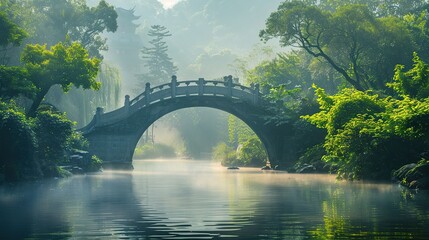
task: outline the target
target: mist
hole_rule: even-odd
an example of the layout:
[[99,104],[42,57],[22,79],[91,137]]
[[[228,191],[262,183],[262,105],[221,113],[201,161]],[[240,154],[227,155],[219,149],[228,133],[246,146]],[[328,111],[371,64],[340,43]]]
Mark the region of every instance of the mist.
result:
[[[147,34],[151,25],[161,25],[166,27],[172,36],[165,38],[168,48],[168,53],[177,69],[178,80],[194,80],[202,77],[206,79],[220,79],[224,76],[231,75],[239,78],[242,83],[246,82],[240,74],[237,64],[240,60],[257,63],[273,56],[269,55],[248,55],[254,49],[261,48],[261,42],[258,35],[270,13],[275,10],[281,1],[246,0],[226,1],[213,0],[205,1],[197,0],[163,1],[150,0],[140,1],[130,1],[108,0],[107,2],[115,7],[118,14],[118,28],[116,32],[106,34],[109,50],[103,53],[105,62],[114,66],[119,70],[122,83],[122,95],[136,96],[142,92],[145,81],[139,76],[147,70],[140,50],[148,45],[150,38]],[[200,152],[209,152],[218,141],[226,141],[228,114],[208,109],[193,109],[174,113],[182,124],[174,123],[164,119],[156,123],[155,136],[156,142],[164,143],[174,147],[179,152],[187,152],[193,156],[198,157]],[[204,122],[186,121],[190,115],[194,119],[201,119],[205,116],[211,116],[215,119],[226,124],[216,125],[212,121]],[[263,48],[277,48],[277,43],[271,42]],[[99,2],[90,0],[87,4],[94,5]],[[164,129],[169,129],[172,134],[166,135]],[[215,136],[202,135],[209,132]],[[192,134],[186,133],[187,129],[191,129]],[[163,79],[164,83],[171,79]],[[176,129],[179,124],[181,129]],[[195,146],[195,141],[200,146]]]

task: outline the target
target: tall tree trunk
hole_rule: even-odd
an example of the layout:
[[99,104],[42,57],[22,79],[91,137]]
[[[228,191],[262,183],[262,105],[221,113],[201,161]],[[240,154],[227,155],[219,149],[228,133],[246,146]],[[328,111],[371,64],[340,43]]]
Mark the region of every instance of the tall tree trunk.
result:
[[32,104],[28,112],[27,111],[27,116],[30,117],[35,117],[37,110],[45,96],[48,93],[49,89],[50,88],[42,88],[39,93],[38,93],[34,99]]

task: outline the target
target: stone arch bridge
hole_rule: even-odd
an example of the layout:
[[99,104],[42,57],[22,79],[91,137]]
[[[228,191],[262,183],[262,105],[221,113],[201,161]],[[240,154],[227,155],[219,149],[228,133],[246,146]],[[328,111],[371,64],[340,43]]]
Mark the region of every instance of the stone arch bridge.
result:
[[288,160],[284,150],[287,145],[286,140],[287,130],[272,123],[267,123],[267,117],[277,114],[269,110],[270,103],[264,100],[258,85],[247,87],[233,82],[232,76],[225,77],[223,81],[212,81],[201,78],[197,80],[179,81],[173,76],[171,82],[153,87],[147,82],[145,91],[130,101],[128,94],[125,98],[124,106],[111,112],[104,113],[103,108],[97,108],[96,114],[88,125],[79,130],[89,140],[89,152],[98,156],[103,160],[105,167],[126,168],[132,168],[132,159],[136,145],[142,135],[150,125],[163,116],[176,110],[193,107],[206,107],[218,109],[234,115],[243,121],[253,130],[263,143],[270,161],[273,166]]

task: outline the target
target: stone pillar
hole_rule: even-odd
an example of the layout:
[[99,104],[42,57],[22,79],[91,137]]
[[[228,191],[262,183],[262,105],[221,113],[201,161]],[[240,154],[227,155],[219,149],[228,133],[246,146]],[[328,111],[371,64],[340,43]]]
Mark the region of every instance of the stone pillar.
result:
[[150,101],[150,91],[151,87],[149,81],[147,84],[146,82],[144,95],[145,97],[145,105],[149,105]]
[[128,95],[125,96],[124,107],[126,112],[130,111],[129,110],[130,104],[130,96]]
[[172,77],[171,86],[171,97],[174,98],[176,97],[176,92],[177,82],[177,78],[174,74]]
[[198,81],[198,85],[199,93],[200,97],[202,95],[204,95],[204,78],[199,78]]
[[260,86],[259,84],[255,84],[254,87],[254,104],[258,104],[260,95]]
[[232,96],[233,80],[231,75],[230,75],[226,77],[226,87],[228,88],[227,91],[227,95],[228,97],[232,97]]
[[104,108],[102,107],[97,107],[96,112],[96,117],[95,115],[96,122],[96,126],[99,122],[100,124],[101,116],[102,114],[103,116],[104,112]]

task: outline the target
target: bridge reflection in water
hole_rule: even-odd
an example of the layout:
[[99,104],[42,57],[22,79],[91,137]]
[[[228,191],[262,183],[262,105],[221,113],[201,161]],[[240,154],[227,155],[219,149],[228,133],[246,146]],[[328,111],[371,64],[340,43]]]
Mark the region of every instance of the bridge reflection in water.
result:
[[90,153],[99,156],[106,164],[120,166],[125,168],[132,167],[132,157],[137,143],[141,136],[151,124],[166,114],[180,109],[194,107],[206,107],[218,109],[234,115],[248,125],[260,139],[265,146],[270,162],[274,165],[287,163],[287,154],[285,154],[288,145],[287,130],[285,126],[279,126],[274,123],[267,122],[267,118],[273,117],[277,114],[261,93],[258,84],[247,87],[234,82],[231,76],[225,77],[223,81],[206,80],[202,78],[197,80],[179,81],[173,76],[171,82],[153,87],[147,82],[145,91],[130,101],[128,94],[125,98],[124,107],[104,114],[103,108],[98,108],[92,121],[86,126],[80,130],[90,143]]

